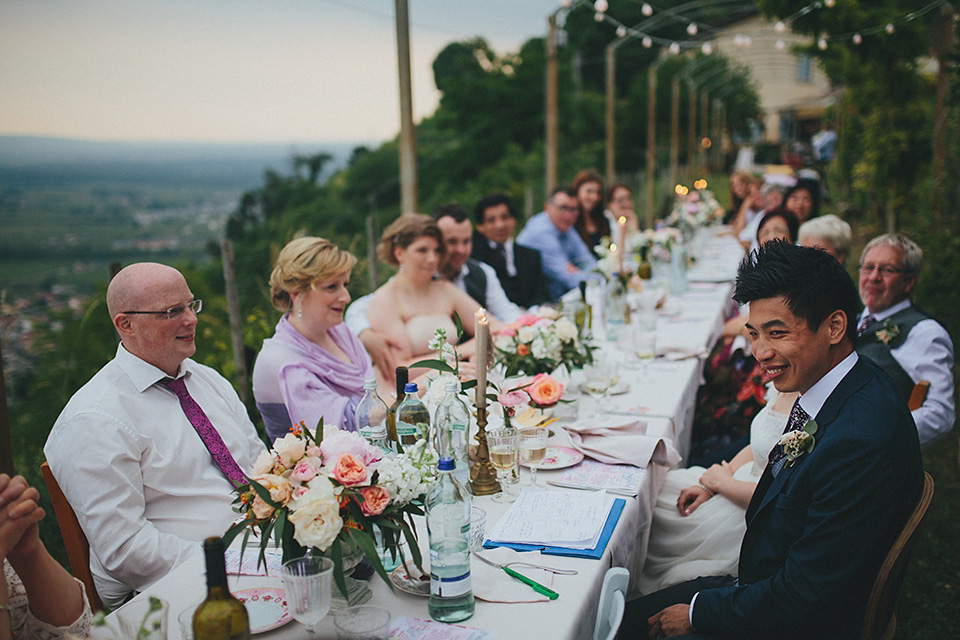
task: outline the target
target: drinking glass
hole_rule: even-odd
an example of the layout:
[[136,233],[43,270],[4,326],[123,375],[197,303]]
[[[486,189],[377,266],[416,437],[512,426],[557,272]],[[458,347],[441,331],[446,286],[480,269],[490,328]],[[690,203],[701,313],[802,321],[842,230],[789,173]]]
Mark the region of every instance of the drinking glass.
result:
[[303,557],[291,560],[283,564],[281,574],[286,593],[288,610],[292,617],[303,624],[311,636],[316,633],[316,627],[329,611],[331,599],[333,563],[330,559],[309,552]]
[[379,607],[368,605],[361,605],[344,609],[335,616],[334,621],[338,640],[385,640],[389,639],[391,616],[390,612]]
[[497,477],[501,487],[501,492],[493,496],[494,501],[502,503],[510,503],[516,500],[516,494],[508,489],[514,482],[512,471],[516,466],[519,453],[520,441],[520,432],[512,428],[487,432],[490,460],[497,473]]
[[589,395],[595,400],[599,409],[600,400],[604,398],[612,385],[612,379],[610,362],[603,354],[595,353],[593,362],[584,366],[584,370],[585,378],[584,387]]
[[545,457],[547,430],[543,428],[532,428],[520,430],[521,443],[520,444],[520,454],[521,458],[530,468],[531,474],[529,486],[539,486],[536,481],[536,471],[541,464]]
[[125,637],[134,638],[141,640],[166,640],[167,636],[168,602],[155,597],[143,595],[122,606],[117,613],[121,630]]
[[643,379],[648,379],[648,370],[649,364],[656,356],[656,333],[652,331],[639,330],[636,335],[634,345],[635,353],[641,365]]

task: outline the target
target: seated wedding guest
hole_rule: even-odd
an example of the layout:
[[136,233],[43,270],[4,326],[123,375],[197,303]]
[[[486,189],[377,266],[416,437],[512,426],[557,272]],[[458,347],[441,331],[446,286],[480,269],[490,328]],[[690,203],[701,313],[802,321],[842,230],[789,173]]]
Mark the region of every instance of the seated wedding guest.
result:
[[821,193],[819,182],[809,178],[800,178],[797,183],[786,192],[784,199],[784,207],[796,215],[800,224],[819,216]]
[[835,258],[842,264],[846,264],[852,242],[852,233],[850,225],[835,215],[829,214],[808,220],[800,226],[797,241],[799,245],[822,249]]
[[729,188],[731,200],[731,206],[727,211],[723,220],[724,224],[731,224],[733,220],[739,212],[744,200],[747,196],[749,192],[749,184],[754,176],[748,171],[740,169],[736,171],[730,176],[729,183]]
[[781,184],[772,183],[764,183],[761,189],[761,193],[763,200],[763,210],[768,211],[783,206],[785,190]]
[[200,301],[195,299],[180,271],[158,263],[135,263],[121,270],[109,284],[106,295],[107,308],[120,339],[116,356],[71,398],[52,428],[44,448],[47,461],[90,542],[90,567],[99,596],[108,606],[116,607],[130,594],[154,583],[191,555],[201,553],[201,542],[208,536],[221,535],[237,515],[232,511],[233,488],[242,482],[264,446],[231,384],[214,370],[192,360]]
[[545,204],[545,210],[531,217],[517,237],[517,242],[535,249],[540,253],[551,301],[556,301],[566,292],[578,286],[579,282],[588,278],[589,272],[596,264],[596,260],[574,227],[579,211],[575,190],[571,187],[562,186],[554,189]]
[[302,421],[313,430],[322,416],[325,425],[334,424],[344,430],[355,431],[354,413],[363,392],[363,380],[374,376],[372,363],[363,345],[343,324],[343,311],[351,299],[347,287],[356,258],[324,238],[305,237],[291,241],[281,251],[270,277],[270,292],[272,305],[284,314],[277,325],[274,336],[264,341],[253,370],[253,390],[255,399],[271,441],[286,434],[291,426]]
[[577,173],[574,179],[573,184],[579,209],[578,216],[575,225],[576,231],[595,257],[594,248],[602,238],[610,236],[610,225],[604,213],[603,199],[604,187],[603,179],[595,169],[584,169]]
[[523,310],[509,299],[494,268],[482,261],[471,257],[473,246],[473,227],[466,211],[457,202],[436,207],[431,216],[440,228],[446,250],[439,267],[440,274],[451,282],[459,289],[466,292],[470,297],[500,321],[511,322],[520,316]]
[[646,560],[637,585],[641,593],[648,593],[703,575],[736,575],[740,545],[746,526],[744,514],[767,462],[767,458],[783,431],[791,408],[797,396],[796,392],[779,394],[773,389],[767,388],[767,403],[751,422],[749,443],[731,459],[705,469],[700,466],[670,470],[654,505]]
[[859,264],[859,290],[864,309],[858,318],[856,348],[858,353],[873,360],[890,376],[904,401],[908,400],[916,382],[927,381],[930,385],[926,398],[920,407],[912,412],[922,445],[927,445],[944,436],[953,428],[955,416],[953,367],[954,355],[951,338],[942,325],[912,304],[910,297],[916,285],[922,265],[923,252],[913,240],[901,234],[883,234],[871,240],[864,249]]
[[779,443],[772,451],[746,511],[746,528],[740,550],[737,575],[702,576],[628,602],[618,638],[634,638],[688,636],[692,638],[810,638],[859,639],[868,597],[885,555],[916,505],[923,486],[923,470],[917,432],[910,413],[889,380],[876,365],[854,352],[856,310],[858,303],[856,287],[841,265],[824,252],[781,242],[770,242],[740,264],[734,296],[739,304],[749,303],[749,328],[753,353],[771,377],[778,393],[798,392],[787,423],[788,449]]
[[[626,218],[626,230],[631,233],[639,231],[639,222],[634,207],[633,195],[631,189],[624,183],[617,182],[610,185],[607,194],[607,208],[605,212],[612,229],[618,225],[620,216]],[[612,240],[619,242],[616,238]]]
[[0,552],[5,578],[0,584],[0,640],[63,640],[68,637],[87,638],[90,632],[91,612],[83,584],[72,576],[48,553],[39,537],[38,524],[46,513],[38,506],[39,494],[22,476],[11,477],[0,473]]
[[541,265],[541,257],[538,251],[514,242],[513,236],[516,228],[517,216],[512,200],[505,192],[481,197],[473,208],[476,228],[472,244],[472,258],[492,266],[509,300],[523,309],[546,303],[549,297]]
[[740,209],[730,225],[745,249],[750,249],[755,240],[758,226],[764,210],[764,198],[761,190],[763,185],[762,177],[751,176],[747,184],[747,194],[742,203]]
[[795,244],[798,235],[799,223],[796,216],[786,208],[777,208],[761,215],[760,220],[757,226],[756,236],[750,250],[755,251],[762,245],[773,240],[786,240]]
[[[455,312],[460,315],[465,335],[473,336],[475,313],[480,305],[446,279],[435,277],[445,251],[442,234],[437,224],[429,216],[418,214],[403,214],[384,230],[378,249],[380,259],[397,269],[397,273],[373,293],[366,310],[366,319],[370,324],[370,330],[385,335],[393,345],[394,355],[399,364],[408,364],[424,358],[435,357],[435,352],[429,345],[437,328],[443,328],[450,343],[456,342],[456,330],[453,318]],[[499,328],[499,321],[488,315],[492,331]],[[392,377],[381,381],[387,385],[391,384]],[[463,347],[465,353],[469,353],[469,347]]]

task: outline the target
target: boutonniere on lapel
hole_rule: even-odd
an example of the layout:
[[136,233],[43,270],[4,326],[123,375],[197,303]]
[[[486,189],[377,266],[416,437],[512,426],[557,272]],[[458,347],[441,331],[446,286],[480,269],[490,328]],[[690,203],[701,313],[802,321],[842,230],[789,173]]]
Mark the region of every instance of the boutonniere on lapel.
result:
[[889,347],[891,342],[895,340],[900,334],[900,330],[899,326],[893,323],[890,319],[886,319],[880,329],[876,333],[877,339],[885,345]]
[[786,466],[792,466],[798,458],[813,450],[816,441],[814,435],[817,431],[818,427],[816,421],[811,419],[807,421],[803,429],[790,431],[782,435],[778,441],[778,445],[782,446],[787,458]]

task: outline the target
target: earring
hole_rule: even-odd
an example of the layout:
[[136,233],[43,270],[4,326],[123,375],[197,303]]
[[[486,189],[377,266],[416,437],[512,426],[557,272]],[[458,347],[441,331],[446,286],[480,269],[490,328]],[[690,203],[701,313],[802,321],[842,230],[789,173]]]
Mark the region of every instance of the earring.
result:
[[302,319],[303,315],[302,312],[302,305],[297,305],[297,307],[296,311],[298,319]]

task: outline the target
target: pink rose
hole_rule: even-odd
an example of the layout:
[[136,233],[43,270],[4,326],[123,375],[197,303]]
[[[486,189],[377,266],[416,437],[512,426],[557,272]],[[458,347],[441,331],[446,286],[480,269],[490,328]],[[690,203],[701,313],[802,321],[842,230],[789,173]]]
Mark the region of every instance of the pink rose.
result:
[[322,454],[321,455],[321,450],[317,445],[312,445],[306,449],[306,455],[310,457],[316,458],[320,458]]
[[363,465],[368,466],[381,459],[382,453],[379,449],[369,444],[358,432],[337,431],[329,436],[325,436],[320,446],[325,466],[329,469],[332,461],[337,460],[344,454],[349,454],[361,461]]
[[378,515],[383,512],[389,502],[390,496],[386,489],[378,485],[359,489],[358,490],[364,501],[360,504],[363,515],[372,516]]
[[499,395],[497,399],[502,406],[509,407],[515,407],[530,402],[530,397],[527,392],[521,389],[516,389],[510,391],[504,392]]
[[343,453],[339,458],[332,472],[333,477],[342,485],[347,486],[360,484],[368,482],[368,474],[367,469],[363,462],[355,456],[348,453]]
[[526,389],[529,394],[532,401],[538,405],[551,405],[556,403],[562,398],[563,392],[563,385],[548,374],[542,373],[535,376],[530,386]]
[[520,326],[532,326],[536,324],[542,320],[542,317],[532,314],[523,314],[514,322]]
[[254,498],[254,501],[252,507],[253,515],[260,520],[270,517],[274,512],[274,508],[270,506],[258,495]]
[[507,337],[514,337],[517,332],[517,328],[515,324],[511,323],[512,324],[505,325],[498,331],[497,335]]
[[313,478],[318,472],[318,470],[311,461],[304,459],[299,462],[291,473],[290,479],[299,482],[307,482]]

